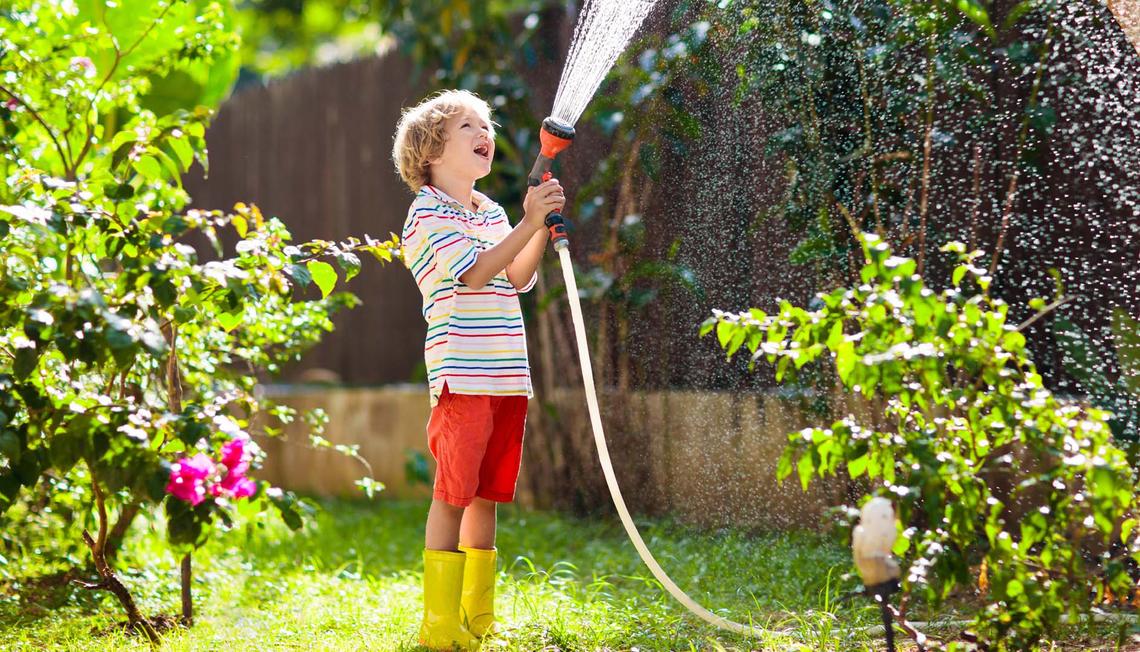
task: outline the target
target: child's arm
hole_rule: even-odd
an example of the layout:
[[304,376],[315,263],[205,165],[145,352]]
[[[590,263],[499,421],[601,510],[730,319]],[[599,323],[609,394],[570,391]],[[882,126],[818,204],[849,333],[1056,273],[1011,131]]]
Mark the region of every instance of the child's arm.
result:
[[549,238],[549,232],[545,227],[534,234],[520,252],[506,268],[508,278],[515,289],[521,291],[528,286],[535,273],[545,251]]
[[[552,179],[536,187],[529,188],[524,204],[525,216],[500,243],[478,254],[476,262],[460,276],[459,280],[471,289],[479,290],[500,272],[508,268],[525,249],[537,248],[537,253],[528,273],[521,284],[515,282],[516,276],[508,269],[508,277],[516,287],[523,287],[533,274],[541,257],[546,238],[544,221],[547,214],[562,207],[564,200],[563,190],[557,180]],[[537,245],[540,235],[543,245]]]

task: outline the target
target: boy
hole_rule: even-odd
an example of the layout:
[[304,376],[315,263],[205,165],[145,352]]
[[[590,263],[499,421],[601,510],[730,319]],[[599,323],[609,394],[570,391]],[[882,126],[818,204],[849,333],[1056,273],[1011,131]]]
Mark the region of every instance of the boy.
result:
[[501,206],[473,189],[475,181],[489,174],[495,148],[489,105],[468,91],[445,91],[404,112],[396,133],[392,156],[403,180],[415,194],[402,234],[403,257],[424,296],[423,313],[428,325],[425,348],[432,411],[427,430],[430,450],[437,463],[432,503],[427,517],[424,557],[424,614],[418,641],[428,648],[476,648],[494,621],[496,503],[513,501],[519,468],[528,397],[533,396],[518,292],[530,291],[549,236],[543,223],[547,214],[564,206],[563,189],[555,178],[529,190],[523,203],[524,218],[512,229]]

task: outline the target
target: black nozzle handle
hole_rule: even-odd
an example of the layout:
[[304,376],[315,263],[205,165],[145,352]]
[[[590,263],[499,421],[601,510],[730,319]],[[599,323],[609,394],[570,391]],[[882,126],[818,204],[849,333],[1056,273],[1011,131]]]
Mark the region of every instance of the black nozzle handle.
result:
[[[549,232],[551,240],[556,248],[565,247],[568,242],[565,220],[559,211],[553,211],[546,216],[544,223]],[[538,186],[550,177],[552,166],[554,159],[541,154],[537,158],[528,177],[528,185],[532,187]]]
[[537,186],[547,179],[552,169],[554,159],[541,154],[538,155],[528,177],[528,182],[529,186]]

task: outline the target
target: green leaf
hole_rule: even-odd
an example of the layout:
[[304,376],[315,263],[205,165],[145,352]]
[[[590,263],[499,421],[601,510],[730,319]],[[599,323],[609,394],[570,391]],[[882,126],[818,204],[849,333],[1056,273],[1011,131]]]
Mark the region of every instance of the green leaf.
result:
[[735,354],[743,344],[748,334],[746,328],[738,328],[730,340],[726,348],[727,355],[731,356]]
[[1122,309],[1118,308],[1113,311],[1111,326],[1116,343],[1116,354],[1120,369],[1121,380],[1133,393],[1140,394],[1140,321],[1133,318]]
[[29,347],[17,348],[14,355],[13,368],[13,373],[15,377],[22,380],[28,377],[38,364],[40,353],[39,349]]
[[134,168],[148,181],[154,181],[161,180],[162,176],[162,167],[158,160],[152,156],[142,156],[133,163]]
[[700,337],[705,337],[715,328],[718,322],[718,318],[714,316],[708,318],[701,324],[699,334]]
[[790,446],[785,448],[778,462],[777,471],[777,480],[781,482],[787,478],[792,472],[793,449]]
[[992,38],[996,38],[996,33],[991,23],[988,12],[984,6],[976,0],[957,0],[957,7],[965,16],[978,25]]
[[358,274],[361,268],[361,263],[358,257],[354,254],[350,252],[342,252],[336,255],[336,259],[338,263],[345,275],[345,281],[346,283]]
[[388,249],[384,247],[374,246],[368,246],[363,248],[374,256],[376,260],[382,263],[386,263],[392,261],[392,252]]
[[969,265],[959,265],[953,270],[951,280],[953,286],[960,287],[963,279],[969,268]]
[[[52,439],[50,451],[50,459],[53,466],[62,473],[69,471],[82,456],[87,444],[86,440],[89,435],[85,432],[70,425]],[[89,420],[84,422],[89,424]]]
[[14,431],[6,429],[0,432],[0,456],[6,457],[10,465],[19,461],[22,449],[22,445],[18,434]]
[[244,311],[236,311],[238,312],[226,313],[219,313],[217,316],[218,323],[228,332],[232,330],[242,323],[244,316]]
[[838,320],[833,325],[830,330],[826,343],[828,348],[834,351],[844,341],[843,320]]
[[1130,535],[1137,525],[1139,521],[1135,518],[1128,518],[1123,521],[1121,525],[1121,540],[1127,544],[1130,540]]
[[[204,542],[205,534],[202,526],[208,523],[208,511],[204,511],[204,515],[187,503],[172,496],[168,496],[165,502],[167,515],[168,539],[173,544],[181,546],[191,546],[196,547]],[[208,507],[207,503],[202,503],[201,506]]]
[[188,170],[193,162],[193,149],[187,140],[183,138],[178,138],[169,140],[170,148],[176,156],[183,170]]
[[270,500],[277,508],[283,520],[288,527],[294,531],[298,530],[302,527],[303,523],[300,513],[296,510],[296,497],[290,492],[285,492],[274,496],[270,496]]
[[734,332],[738,327],[737,325],[727,321],[720,321],[716,326],[718,342],[722,349],[727,348],[728,343],[732,339]]
[[803,453],[798,461],[796,467],[803,491],[807,491],[810,483],[812,474],[815,470],[810,453]]
[[849,341],[844,341],[839,344],[836,350],[836,368],[841,380],[846,384],[856,363],[856,357],[853,343]]
[[335,286],[337,279],[337,275],[335,269],[329,264],[322,261],[308,261],[307,267],[315,283],[320,289],[322,293],[322,298],[327,297]]
[[312,281],[312,277],[307,266],[296,264],[289,264],[283,270],[298,283],[301,287],[305,287]]

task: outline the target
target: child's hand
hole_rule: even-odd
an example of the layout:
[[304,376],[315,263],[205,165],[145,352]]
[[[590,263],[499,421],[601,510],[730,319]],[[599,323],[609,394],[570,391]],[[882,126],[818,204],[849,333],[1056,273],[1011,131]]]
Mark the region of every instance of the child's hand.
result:
[[561,211],[565,202],[564,190],[557,179],[551,179],[536,186],[529,187],[523,202],[524,214],[524,221],[541,229],[547,215],[554,211]]

